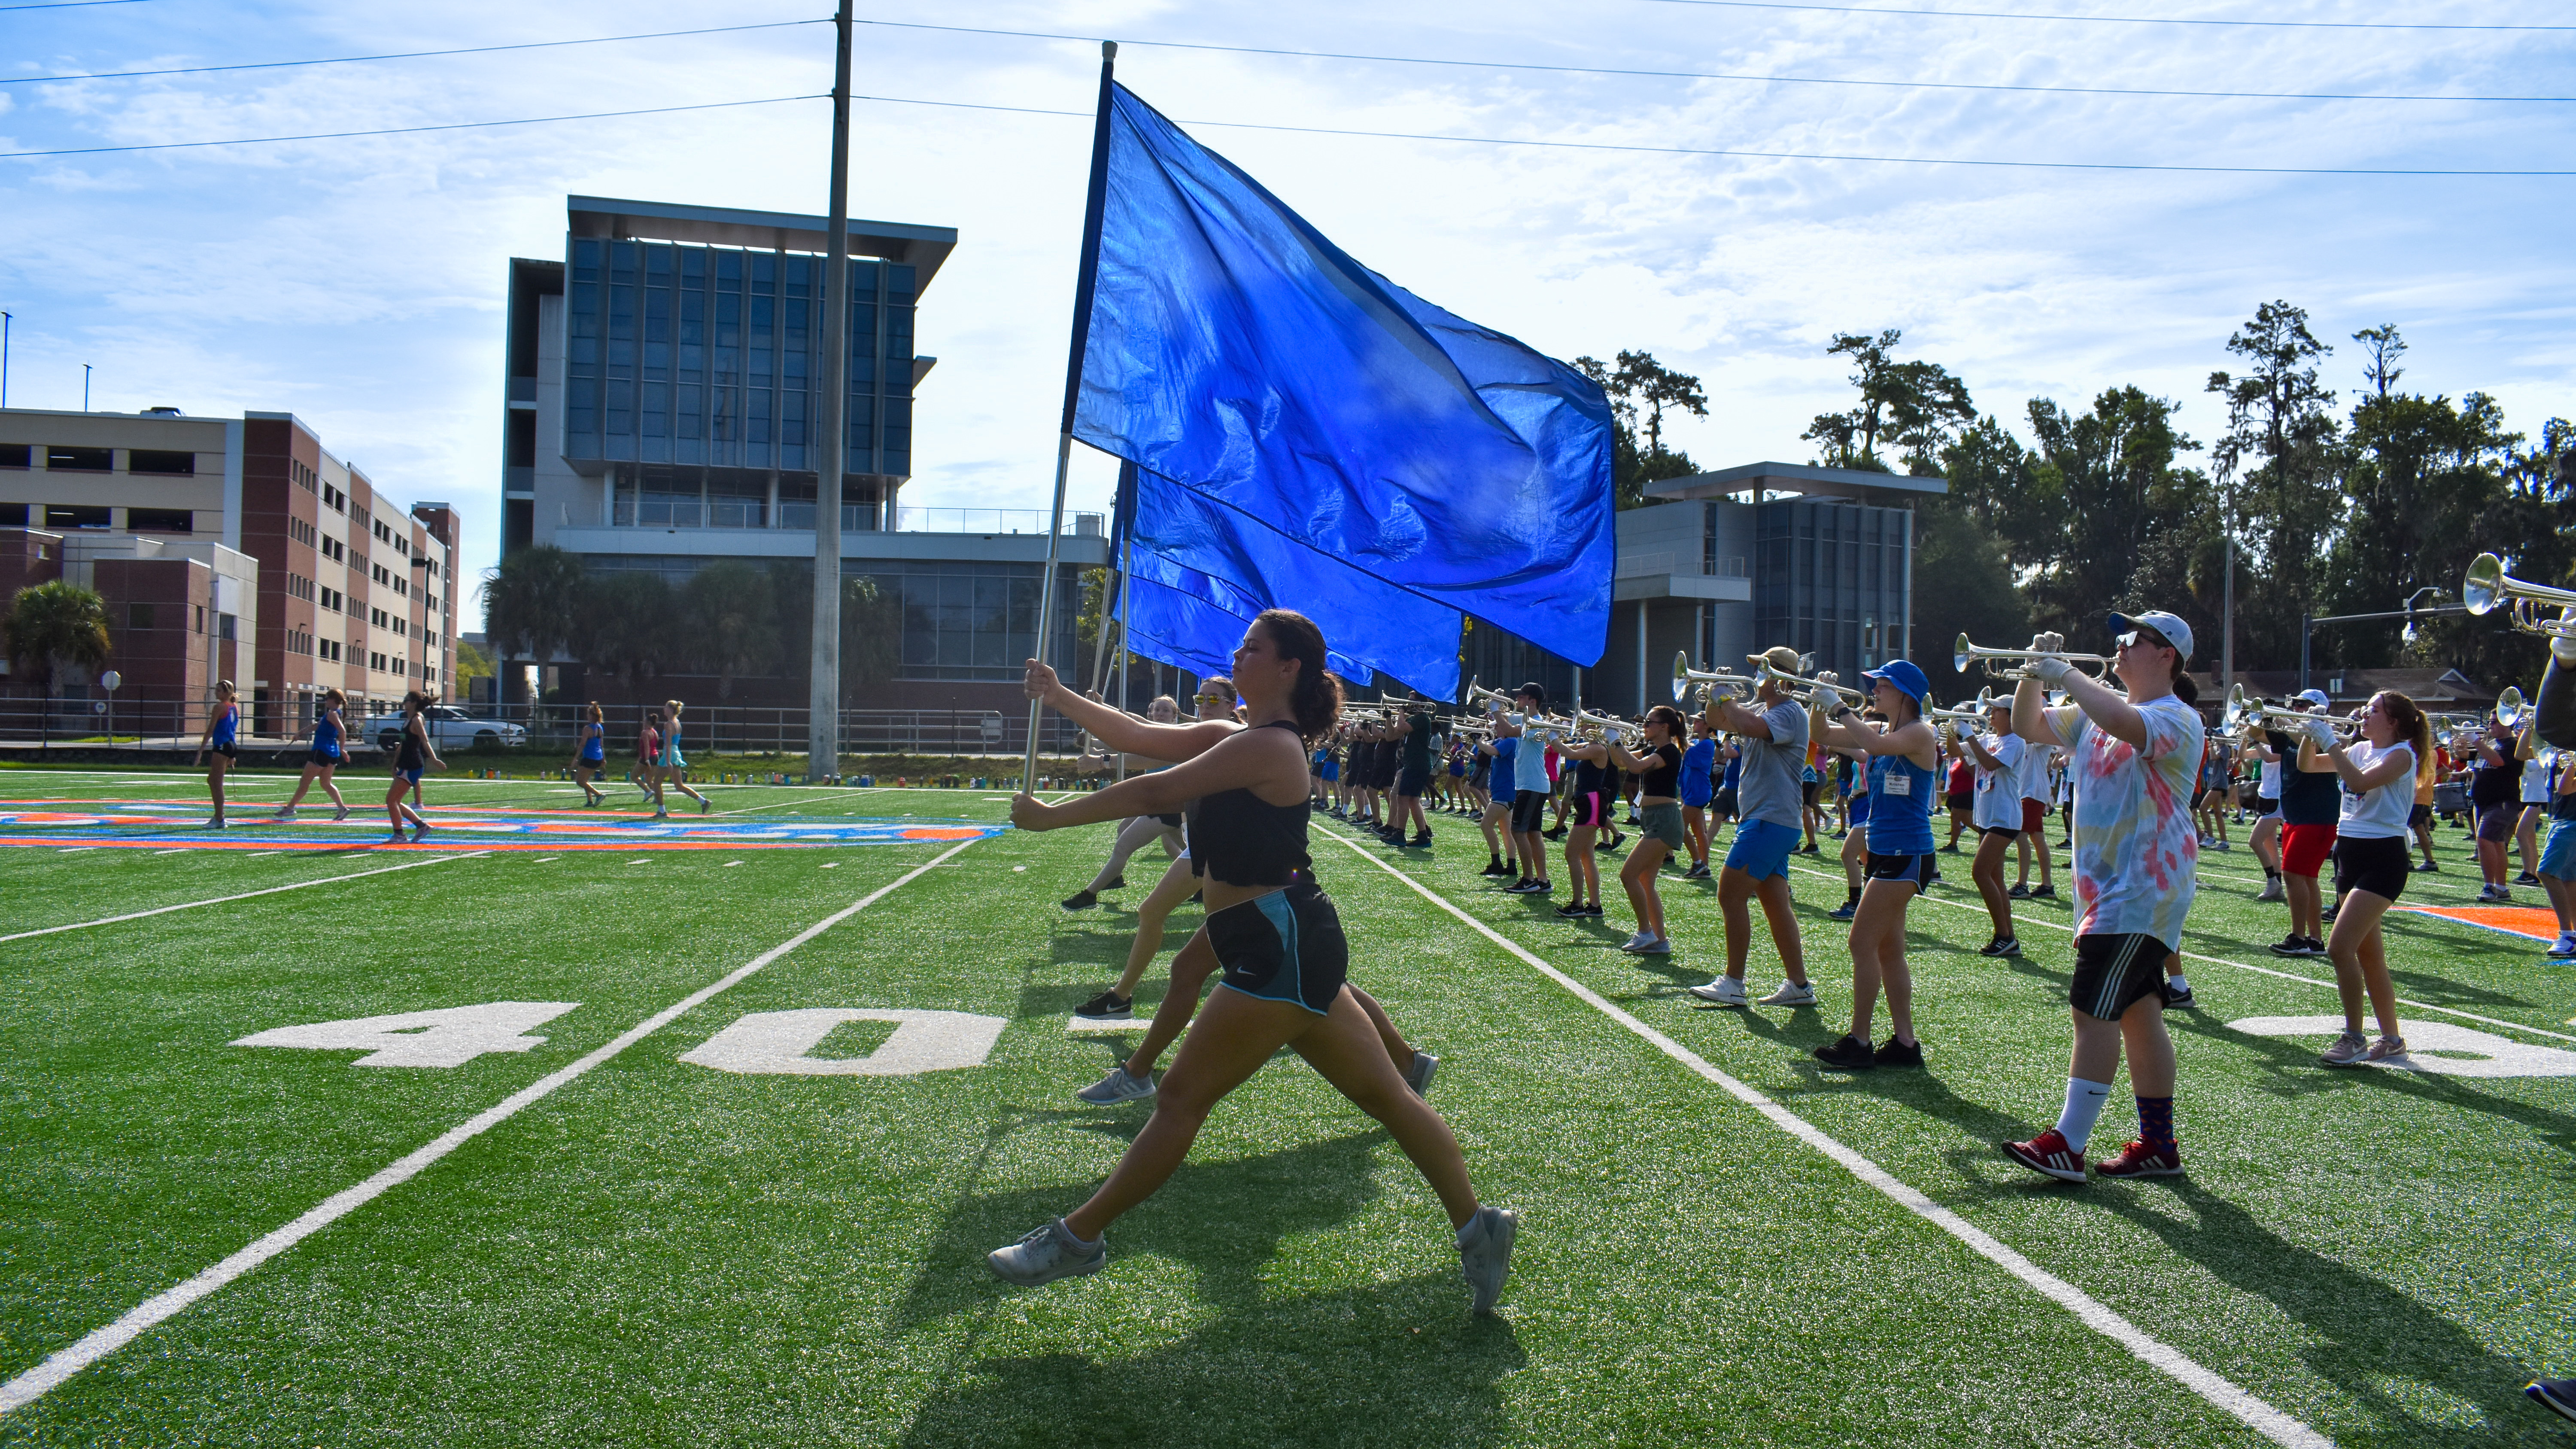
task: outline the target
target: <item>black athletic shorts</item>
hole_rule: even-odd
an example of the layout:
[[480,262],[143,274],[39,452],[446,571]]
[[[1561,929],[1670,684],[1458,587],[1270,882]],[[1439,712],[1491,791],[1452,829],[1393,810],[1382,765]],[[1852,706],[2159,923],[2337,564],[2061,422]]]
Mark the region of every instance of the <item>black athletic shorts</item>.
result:
[[1425,792],[1429,782],[1429,771],[1409,768],[1401,771],[1394,791],[1398,796],[1419,797]]
[[1801,779],[1801,796],[1803,805],[1811,807],[1815,806],[1822,781]]
[[2258,817],[2276,817],[2278,813],[2278,797],[2267,797],[2258,795],[2256,799],[2256,812]]
[[1919,892],[1938,870],[1933,855],[1887,855],[1871,852],[1866,856],[1865,879],[1902,881],[1914,884]]
[[1966,811],[1972,808],[1973,796],[1971,792],[1950,792],[1945,797],[1946,806],[1951,811]]
[[1158,814],[1152,817],[1160,824],[1166,827],[1176,829],[1182,828],[1184,821],[1184,815],[1180,813]]
[[1379,764],[1370,782],[1373,788],[1381,790],[1389,790],[1394,786],[1398,772],[1398,761],[1391,751],[1387,758]]
[[336,767],[342,763],[342,756],[336,753],[310,752],[308,756],[308,767]]
[[1737,787],[1726,787],[1717,791],[1713,806],[1720,817],[1730,820],[1735,819],[1739,814],[1739,793]]
[[2409,819],[2410,828],[2430,825],[2432,815],[2431,806],[2427,804],[2417,804],[2411,807]]
[[2024,833],[2018,825],[2010,826],[1997,826],[1981,825],[1974,827],[1981,838],[1990,835],[2014,837]]
[[2412,854],[2406,837],[2338,837],[2334,847],[2334,882],[2338,893],[2354,890],[2365,891],[2393,902],[2400,897],[2412,868]]
[[1346,980],[1348,946],[1333,903],[1311,879],[1301,876],[1286,888],[1209,914],[1204,925],[1211,947],[1223,968],[1222,985],[1259,999],[1287,1002],[1319,1015],[1326,1013]]
[[2117,1021],[2133,1003],[2151,994],[2163,1002],[2164,962],[2173,950],[2154,935],[2132,934],[2091,934],[2076,938],[2076,964],[2069,988],[2070,1004],[2098,1020]]
[[1537,834],[1543,829],[1546,808],[1550,798],[1547,791],[1520,790],[1513,796],[1510,829],[1514,834]]
[[220,755],[229,760],[238,761],[238,751],[236,746],[232,744],[215,744],[210,747],[210,753]]

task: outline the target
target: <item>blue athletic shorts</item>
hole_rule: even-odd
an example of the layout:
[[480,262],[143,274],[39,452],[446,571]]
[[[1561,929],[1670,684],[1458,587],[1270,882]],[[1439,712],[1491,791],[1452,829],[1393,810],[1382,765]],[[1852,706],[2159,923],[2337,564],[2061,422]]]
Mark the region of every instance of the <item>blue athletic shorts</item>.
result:
[[1747,821],[1739,824],[1724,865],[1728,869],[1738,869],[1757,881],[1773,876],[1786,877],[1788,857],[1804,836],[1799,829],[1765,821]]
[[2538,874],[2566,881],[2576,881],[2576,821],[2563,820],[2552,822],[2542,854]]

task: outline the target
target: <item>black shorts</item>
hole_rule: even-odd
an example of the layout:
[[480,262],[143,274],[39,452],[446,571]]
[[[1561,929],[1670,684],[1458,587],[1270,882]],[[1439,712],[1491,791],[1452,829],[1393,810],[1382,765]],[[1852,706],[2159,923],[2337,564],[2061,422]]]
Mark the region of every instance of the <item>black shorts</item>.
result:
[[1396,760],[1391,757],[1377,767],[1370,782],[1373,788],[1384,790],[1392,789],[1398,774],[1398,765]]
[[2257,795],[2255,804],[2258,817],[2273,817],[2278,815],[2278,797],[2266,797]]
[[1972,806],[1974,796],[1969,792],[1951,792],[1944,797],[1947,809],[1954,812],[1969,810]]
[[1429,772],[1427,768],[1417,768],[1407,767],[1400,772],[1395,791],[1398,796],[1418,797],[1424,793],[1429,783]]
[[1325,1014],[1345,983],[1348,957],[1347,942],[1332,901],[1312,881],[1301,876],[1286,888],[1215,912],[1206,918],[1204,929],[1224,972],[1220,984],[1255,998],[1291,1003],[1317,1015]]
[[215,744],[210,747],[210,754],[219,755],[228,760],[238,762],[238,747],[233,744]]
[[2153,993],[2162,1003],[2165,977],[2164,962],[2173,950],[2154,935],[2132,934],[2091,934],[2076,938],[2076,964],[2069,988],[2070,1004],[2097,1020],[2117,1021],[2132,1004]]
[[2429,826],[2432,816],[2431,806],[2427,804],[2416,804],[2410,809],[2409,823],[2410,827]]
[[1822,781],[1801,780],[1801,803],[1810,807],[1815,805]]
[[2399,898],[2411,872],[2412,856],[2407,839],[2402,836],[2385,837],[2339,837],[2334,846],[2335,884],[2338,893],[2354,890],[2365,891],[2393,902]]
[[1512,798],[1510,829],[1514,834],[1536,834],[1542,830],[1549,796],[1546,791],[1520,790]]
[[2191,808],[2196,811],[2202,807],[2210,792],[2207,788],[2195,788],[2191,798]]
[[2002,826],[1981,825],[1975,827],[1980,837],[1991,836],[2016,837],[2023,833],[2020,825]]
[[316,751],[308,754],[307,767],[334,768],[342,763],[342,757],[337,753],[325,753]]
[[1865,879],[1901,881],[1913,884],[1919,890],[1938,872],[1933,855],[1887,855],[1871,852],[1866,856]]
[[1180,813],[1158,814],[1151,817],[1165,827],[1176,829],[1182,828],[1184,821],[1184,815]]
[[1717,791],[1714,800],[1714,809],[1721,818],[1732,820],[1739,815],[1739,802],[1738,789],[1734,787],[1726,787]]

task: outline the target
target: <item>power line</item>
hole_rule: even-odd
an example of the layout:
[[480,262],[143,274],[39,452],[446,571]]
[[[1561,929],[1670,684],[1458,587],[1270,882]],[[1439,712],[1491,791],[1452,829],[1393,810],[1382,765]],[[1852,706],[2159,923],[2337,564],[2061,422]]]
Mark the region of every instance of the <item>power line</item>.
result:
[[2502,33],[2576,33],[2576,25],[2502,25],[2390,22],[2344,22],[2082,15],[2015,12],[1952,11],[1920,8],[1844,6],[1773,0],[1642,0],[1651,3],[1730,8],[1938,18],[2154,25],[2380,31],[2440,31]]
[[[2212,174],[2496,178],[2576,177],[2576,170],[2316,167],[2277,167],[2007,160],[1702,148],[1411,133],[1198,119],[1181,121],[1187,125],[1300,134],[1640,154],[1982,168]],[[771,104],[826,98],[820,93],[741,101],[526,118],[265,137],[12,152],[0,152],[0,160],[153,151],[406,134],[640,116]],[[853,95],[853,101],[1090,119],[1092,111],[1024,107],[888,96]]]
[[[1392,132],[1193,119],[1178,124],[1291,133],[1521,147],[1668,155],[2019,169],[2272,175],[2456,177],[2504,178],[2576,176],[2576,170],[2261,167],[2138,163],[2110,163],[1940,158],[1654,146]],[[1025,114],[1092,118],[1092,111],[1046,109],[854,94],[853,100]]]
[[539,117],[249,138],[8,152],[0,152],[0,159],[13,159],[137,152],[381,136],[652,115],[754,106],[828,98],[828,92],[737,101]]
[[[175,76],[468,55],[785,28],[829,23],[826,18],[539,42],[515,43],[426,51],[102,73],[87,73],[21,77],[0,77],[0,85]],[[128,3],[128,0],[80,0],[80,3]]]
[[0,4],[0,12],[39,10],[57,8],[81,8],[92,6],[113,4],[146,3],[146,0],[45,0],[45,3],[30,3]]
[[[2025,85],[1904,80],[1884,80],[1591,67],[1553,64],[1400,56],[1202,43],[1120,39],[1122,45],[1208,52],[1636,78],[1668,78],[1739,82],[2012,93],[2322,101],[2427,101],[2569,103],[2575,96],[2453,96],[2412,94],[2306,93]],[[1093,42],[1103,37],[1044,32],[860,19],[854,23],[890,28],[1050,40]]]

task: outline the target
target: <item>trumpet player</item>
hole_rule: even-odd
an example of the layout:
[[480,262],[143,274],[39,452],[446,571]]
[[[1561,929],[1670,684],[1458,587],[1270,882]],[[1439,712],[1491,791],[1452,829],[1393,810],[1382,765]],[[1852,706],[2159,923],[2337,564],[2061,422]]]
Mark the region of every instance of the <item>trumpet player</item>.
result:
[[[1788,857],[1801,838],[1799,777],[1809,742],[1808,718],[1776,674],[1762,674],[1751,706],[1711,695],[1704,716],[1710,728],[1736,736],[1739,753],[1735,805],[1738,816],[1734,839],[1719,876],[1719,900],[1725,925],[1727,963],[1724,976],[1690,989],[1694,995],[1722,1006],[1742,1007],[1748,1004],[1745,976],[1751,928],[1749,901],[1759,899],[1787,980],[1759,1003],[1771,1006],[1813,1006],[1816,999],[1804,967],[1802,944],[1788,873]],[[1780,645],[1748,660],[1786,674],[1798,668],[1797,651]]]
[[[2177,1059],[2164,1020],[2164,962],[2176,951],[2194,893],[2197,844],[2187,807],[2206,732],[2186,670],[2193,636],[2181,618],[2162,611],[2108,617],[2118,644],[2111,670],[2126,694],[2074,669],[2062,655],[2064,637],[2050,632],[2033,638],[2031,659],[2013,700],[2014,731],[2036,746],[2067,748],[2076,780],[2071,823],[2075,845],[2076,964],[2069,990],[2074,1044],[2059,1122],[2033,1139],[2001,1145],[2018,1164],[2062,1181],[2085,1181],[2085,1149],[2125,1052],[2139,1118],[2139,1137],[2097,1167],[2104,1176],[2170,1175],[2182,1170],[2172,1121]],[[2043,689],[2066,689],[2070,705],[2044,709]]]
[[[1854,972],[1852,1026],[1842,1038],[1812,1053],[1828,1067],[1863,1071],[1876,1066],[1923,1066],[1922,1048],[1913,1028],[1910,970],[1905,955],[1904,921],[1911,901],[1933,876],[1934,842],[1930,823],[1941,755],[1940,740],[1924,716],[1930,685],[1920,668],[1901,658],[1861,675],[1887,728],[1877,728],[1846,703],[1828,704],[1824,690],[1810,704],[1810,730],[1823,746],[1858,752],[1869,761],[1866,885],[1849,936]],[[1873,1047],[1873,1015],[1882,987],[1887,999],[1892,1034],[1885,1044]]]
[[[2291,917],[2290,935],[2271,949],[2275,955],[2312,957],[2327,954],[2322,934],[2324,921],[2319,877],[2334,848],[2342,795],[2331,764],[2306,754],[2291,735],[2275,728],[2268,733],[2269,747],[2282,757],[2279,804],[2278,862]],[[2323,693],[2309,689],[2295,701],[2303,713],[2320,714],[2325,707]]]
[[[1513,762],[1514,792],[1510,828],[1522,876],[1504,890],[1516,894],[1546,896],[1553,893],[1547,877],[1543,824],[1553,785],[1546,758],[1549,736],[1541,722],[1546,700],[1546,688],[1533,680],[1515,691],[1514,700],[1522,712],[1517,722],[1511,715],[1497,716],[1496,737],[1518,739]],[[1501,780],[1497,778],[1496,799],[1501,800]]]
[[1967,734],[1944,722],[1949,737],[1947,753],[1970,764],[1974,772],[1972,818],[1979,838],[1970,874],[1990,915],[1991,939],[1978,953],[1989,958],[2021,955],[2004,880],[2005,856],[2022,834],[2021,767],[2027,753],[2025,741],[2013,732],[2009,700],[1998,700],[1989,708],[1985,733]]
[[[2406,695],[2384,690],[2373,698],[2361,721],[2360,738],[2346,743],[2321,719],[2306,721],[2297,759],[2303,771],[2320,761],[2339,784],[2339,830],[2335,848],[2336,884],[2342,896],[2329,949],[2344,1010],[2345,1030],[2320,1058],[2328,1066],[2348,1066],[2400,1056],[2406,1051],[2387,965],[2382,917],[2403,892],[2411,859],[2405,832],[2417,780],[2430,766],[2430,730],[2421,712]],[[2371,1043],[2362,1031],[2365,991],[2382,1033]]]

